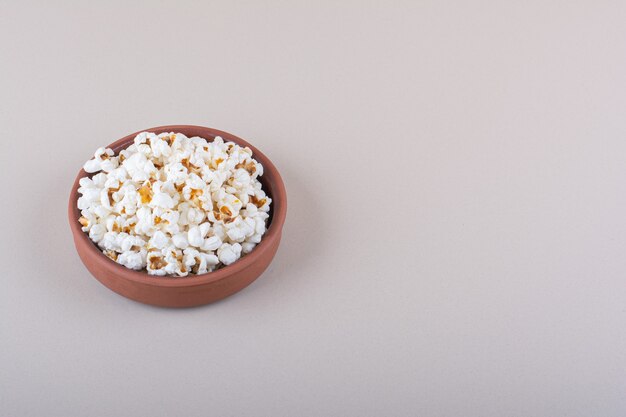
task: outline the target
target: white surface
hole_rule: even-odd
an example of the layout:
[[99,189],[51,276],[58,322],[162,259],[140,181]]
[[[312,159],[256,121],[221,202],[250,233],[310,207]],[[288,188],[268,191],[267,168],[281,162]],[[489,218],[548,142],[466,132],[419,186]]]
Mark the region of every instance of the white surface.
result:
[[[624,2],[410,2],[375,5],[356,2],[178,4],[113,4],[96,9],[79,2],[0,2],[0,96],[2,220],[0,314],[0,415],[5,416],[511,416],[626,416],[626,117],[626,31]],[[272,266],[257,282],[232,298],[202,309],[170,310],[147,307],[115,295],[91,278],[75,254],[66,218],[67,195],[76,172],[95,148],[142,128],[173,123],[201,124],[230,131],[256,144],[276,163],[286,182],[290,205],[283,243]]]

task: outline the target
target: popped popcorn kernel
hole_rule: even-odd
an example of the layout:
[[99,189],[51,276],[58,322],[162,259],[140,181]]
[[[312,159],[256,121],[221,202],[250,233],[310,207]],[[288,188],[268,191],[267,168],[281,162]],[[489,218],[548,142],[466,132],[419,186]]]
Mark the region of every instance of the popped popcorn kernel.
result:
[[150,203],[152,199],[153,193],[151,187],[151,183],[149,182],[145,185],[144,185],[140,188],[139,188],[138,192],[141,198],[141,203],[144,204]]
[[150,269],[156,270],[161,269],[167,265],[167,263],[162,257],[158,256],[155,255],[148,258],[149,260],[149,265]]

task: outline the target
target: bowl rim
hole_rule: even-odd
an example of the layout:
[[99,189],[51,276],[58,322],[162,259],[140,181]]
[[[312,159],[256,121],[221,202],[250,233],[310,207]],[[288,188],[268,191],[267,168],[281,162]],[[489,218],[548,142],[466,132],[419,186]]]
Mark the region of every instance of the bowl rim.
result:
[[[136,135],[142,132],[162,133],[167,132],[182,133],[189,137],[198,136],[208,139],[220,136],[226,141],[232,141],[244,147],[248,146],[253,152],[253,157],[263,165],[264,170],[263,177],[273,184],[271,188],[272,208],[272,220],[260,243],[256,245],[252,252],[242,257],[235,262],[216,271],[197,275],[181,277],[160,276],[150,275],[144,270],[140,271],[129,269],[108,258],[79,226],[78,219],[81,214],[77,206],[79,182],[81,178],[90,175],[81,168],[70,191],[68,210],[69,222],[77,247],[80,241],[87,255],[99,267],[109,272],[117,278],[121,278],[143,284],[161,287],[193,287],[221,281],[251,266],[262,254],[274,250],[276,241],[280,240],[287,210],[286,190],[282,179],[277,169],[267,156],[245,140],[227,132],[212,128],[195,125],[165,125],[140,130],[124,137],[108,145],[116,154],[131,143]],[[189,135],[184,132],[192,130],[204,133]]]

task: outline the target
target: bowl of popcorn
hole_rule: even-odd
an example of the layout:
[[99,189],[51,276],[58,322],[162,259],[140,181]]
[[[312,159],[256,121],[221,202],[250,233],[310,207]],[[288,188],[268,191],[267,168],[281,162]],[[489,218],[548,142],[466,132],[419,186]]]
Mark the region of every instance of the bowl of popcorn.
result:
[[261,275],[271,262],[278,248],[286,215],[286,191],[280,175],[270,160],[254,146],[229,133],[205,127],[184,125],[174,125],[147,129],[127,136],[105,147],[97,149],[92,159],[86,162],[74,182],[69,201],[69,220],[76,248],[80,258],[92,275],[108,288],[135,301],[163,307],[190,307],[209,303],[226,297],[244,288]]

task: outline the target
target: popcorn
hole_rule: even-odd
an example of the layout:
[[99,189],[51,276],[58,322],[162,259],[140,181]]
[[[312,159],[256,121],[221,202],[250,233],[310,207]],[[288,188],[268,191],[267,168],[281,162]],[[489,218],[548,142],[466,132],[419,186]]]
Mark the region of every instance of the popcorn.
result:
[[189,245],[193,246],[198,247],[202,246],[204,240],[201,234],[200,228],[196,226],[194,226],[189,229],[187,238],[189,243]]
[[182,249],[186,249],[189,245],[189,242],[185,233],[179,233],[172,236],[172,241],[174,245],[178,248]]
[[148,244],[153,247],[157,248],[158,249],[163,249],[167,246],[170,241],[168,238],[164,233],[160,231],[156,231],[152,236]]
[[251,242],[243,242],[241,245],[243,254],[247,254],[251,252],[254,248],[256,245],[255,243]]
[[236,242],[243,242],[245,238],[246,237],[244,232],[241,228],[235,227],[234,227],[229,230],[226,233],[230,240]]
[[228,243],[224,243],[217,251],[218,257],[219,260],[226,265],[229,265],[235,262],[240,257],[242,249],[241,245],[238,242],[232,245]]
[[93,173],[102,170],[108,172],[117,167],[117,159],[115,162],[109,161],[114,154],[111,149],[107,149],[100,147],[102,148],[98,148],[94,154],[94,159],[86,162],[84,166],[84,170],[89,173]]
[[154,193],[150,202],[150,207],[158,207],[170,209],[173,208],[175,204],[174,201],[168,194],[160,192]]
[[207,252],[211,252],[218,249],[222,244],[222,240],[217,236],[212,236],[206,239],[205,239],[202,245],[201,249]]
[[146,267],[146,259],[145,252],[124,251],[118,256],[116,261],[122,265],[130,269],[138,270],[142,269]]
[[90,230],[89,231],[89,235],[90,239],[96,243],[97,243],[101,242],[106,232],[106,229],[104,225],[100,224],[95,224],[97,225],[92,226]]
[[130,269],[145,270],[151,275],[183,277],[192,274],[203,274],[231,264],[252,251],[264,234],[272,200],[265,193],[258,179],[263,173],[263,166],[253,159],[251,150],[217,137],[211,142],[199,137],[189,138],[179,133],[163,133],[158,135],[143,131],[135,137],[132,144],[116,156],[111,149],[99,148],[83,168],[91,177],[80,178],[77,206],[81,211],[80,223],[82,229],[107,257]]

